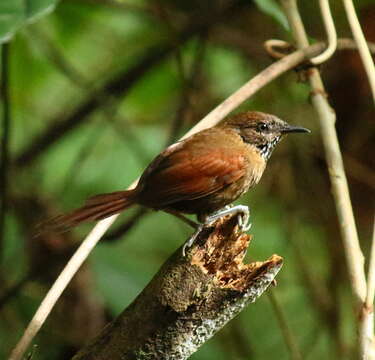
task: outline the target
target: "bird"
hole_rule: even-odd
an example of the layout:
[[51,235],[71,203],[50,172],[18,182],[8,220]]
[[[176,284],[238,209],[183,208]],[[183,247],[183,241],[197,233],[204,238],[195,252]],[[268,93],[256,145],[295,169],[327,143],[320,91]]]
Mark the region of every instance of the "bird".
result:
[[[274,115],[255,111],[247,111],[227,118],[217,125],[199,132],[168,147],[152,160],[143,173],[134,189],[101,194],[89,198],[83,206],[67,214],[57,216],[46,223],[46,228],[63,231],[87,221],[98,221],[121,212],[135,204],[141,205],[152,209],[164,211],[185,219],[184,214],[195,214],[199,222],[198,230],[186,244],[191,247],[198,231],[205,225],[222,216],[232,213],[243,213],[243,228],[247,227],[248,213],[245,206],[230,207],[233,202],[259,182],[275,147],[287,133],[306,133],[311,131],[303,127],[290,125]],[[193,223],[188,218],[186,222]]]

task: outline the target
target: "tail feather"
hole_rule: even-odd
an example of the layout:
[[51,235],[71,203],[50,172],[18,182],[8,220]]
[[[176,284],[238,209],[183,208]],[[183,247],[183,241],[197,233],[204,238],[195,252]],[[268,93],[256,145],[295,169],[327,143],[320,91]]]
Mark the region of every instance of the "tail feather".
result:
[[97,195],[88,199],[83,207],[77,209],[69,213],[58,216],[40,225],[39,228],[38,234],[46,231],[63,232],[84,222],[101,220],[115,214],[119,213],[134,204],[134,190],[130,190],[126,191],[121,191],[110,193]]
[[114,201],[124,199],[124,197],[130,197],[134,194],[134,190],[129,190],[127,191],[119,191],[115,192],[96,195],[91,197],[86,200],[85,207],[100,205],[104,203],[109,203],[110,201]]

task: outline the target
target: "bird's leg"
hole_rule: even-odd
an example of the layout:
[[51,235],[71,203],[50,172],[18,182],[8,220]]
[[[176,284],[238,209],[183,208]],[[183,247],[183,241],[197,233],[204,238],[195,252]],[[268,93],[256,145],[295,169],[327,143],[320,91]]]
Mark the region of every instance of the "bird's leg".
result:
[[175,216],[186,223],[187,224],[194,228],[194,229],[198,229],[200,226],[200,224],[192,220],[191,220],[180,213],[176,211],[172,210],[167,210],[165,209],[164,211],[170,214]]
[[194,243],[200,232],[208,225],[211,225],[207,223],[200,223],[202,224],[198,224],[198,226],[196,229],[196,230],[192,235],[185,243],[183,246],[182,251],[183,256],[185,257],[186,253],[186,249],[191,247]]
[[186,250],[186,249],[192,246],[196,238],[206,225],[206,223],[197,223],[191,220],[180,213],[176,211],[168,209],[169,210],[165,209],[164,211],[175,216],[194,228],[196,230],[192,236],[187,240],[183,246],[182,253],[185,258]]
[[238,223],[240,228],[242,232],[246,232],[251,228],[251,224],[249,222],[250,215],[248,206],[240,205],[232,206],[228,204],[225,208],[205,217],[204,222],[197,224],[196,230],[194,233],[185,243],[182,250],[183,256],[185,256],[186,250],[187,248],[191,247],[199,234],[205,227],[210,226],[218,219],[224,216],[235,214],[239,215],[238,216]]

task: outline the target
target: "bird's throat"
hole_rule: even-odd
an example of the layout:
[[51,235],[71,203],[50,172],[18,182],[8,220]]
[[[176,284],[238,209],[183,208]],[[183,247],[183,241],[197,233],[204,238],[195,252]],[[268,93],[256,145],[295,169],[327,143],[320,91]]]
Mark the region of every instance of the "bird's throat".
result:
[[260,144],[256,146],[260,153],[262,157],[266,160],[268,160],[270,157],[275,147],[280,140],[280,136],[276,137],[271,141],[263,144]]

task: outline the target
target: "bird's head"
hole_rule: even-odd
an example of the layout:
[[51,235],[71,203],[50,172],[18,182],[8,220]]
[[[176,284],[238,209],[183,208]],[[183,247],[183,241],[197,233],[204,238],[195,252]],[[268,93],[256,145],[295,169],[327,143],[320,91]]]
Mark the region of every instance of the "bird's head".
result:
[[225,120],[220,126],[229,127],[237,132],[242,137],[243,141],[256,147],[264,159],[268,160],[271,155],[273,150],[277,143],[281,140],[283,136],[289,133],[307,133],[311,130],[298,126],[293,126],[273,115],[260,112],[249,111],[247,112],[238,114]]

